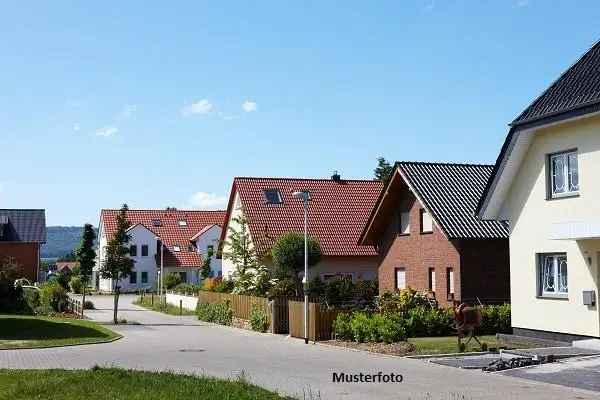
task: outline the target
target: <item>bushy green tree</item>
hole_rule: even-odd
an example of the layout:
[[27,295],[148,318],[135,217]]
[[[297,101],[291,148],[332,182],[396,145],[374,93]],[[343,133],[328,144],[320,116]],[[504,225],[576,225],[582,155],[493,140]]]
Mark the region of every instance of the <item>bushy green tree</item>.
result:
[[394,167],[382,157],[377,157],[378,164],[376,168],[375,167],[374,174],[375,180],[378,180],[382,182],[387,182],[391,176],[394,170]]
[[182,281],[181,275],[175,272],[171,272],[167,274],[166,275],[164,279],[164,287],[169,290],[172,289],[183,282]]
[[[304,272],[304,235],[296,232],[288,232],[280,237],[275,243],[272,248],[271,255],[274,263],[278,270],[278,277],[291,277],[296,283],[296,296],[302,294],[302,283],[298,273]],[[310,267],[318,263],[321,258],[321,253],[320,246],[317,240],[309,236],[308,239],[308,266]]]
[[111,279],[114,283],[114,311],[113,318],[116,325],[118,322],[117,316],[118,312],[118,303],[120,291],[119,280],[129,277],[132,272],[134,262],[129,256],[129,248],[128,243],[131,237],[127,232],[130,225],[126,215],[128,207],[125,203],[117,216],[117,228],[115,234],[108,243],[106,250],[106,255],[99,271],[102,278],[107,279]]
[[80,245],[76,252],[76,259],[79,263],[79,272],[81,276],[82,288],[82,304],[85,304],[86,288],[88,286],[92,271],[96,263],[96,252],[94,249],[94,242],[96,238],[95,230],[91,224],[85,224]]
[[230,224],[229,228],[229,239],[224,245],[228,250],[223,252],[223,258],[230,260],[241,273],[245,273],[247,268],[255,268],[257,265],[257,255],[251,240],[248,224],[246,217],[242,215],[232,219],[233,224]]
[[207,248],[207,252],[205,257],[203,259],[203,264],[201,270],[201,278],[204,279],[210,278],[212,274],[211,267],[211,259],[213,255],[213,250],[212,246],[211,246]]

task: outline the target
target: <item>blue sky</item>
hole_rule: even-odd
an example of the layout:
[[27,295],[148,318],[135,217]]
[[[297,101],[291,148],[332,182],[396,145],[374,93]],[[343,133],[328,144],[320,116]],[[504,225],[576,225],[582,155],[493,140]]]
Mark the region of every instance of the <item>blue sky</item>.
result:
[[234,176],[280,176],[327,177],[336,169],[346,178],[370,178],[379,154],[391,160],[410,160],[494,163],[510,121],[553,80],[599,38],[600,4],[596,1],[499,0],[495,1],[405,1],[285,2],[160,2],[23,2],[2,3],[0,15],[0,43],[2,50],[0,81],[0,208],[46,208],[48,225],[80,225],[86,222],[97,223],[100,208],[114,208],[126,201],[133,208],[194,207],[223,207]]

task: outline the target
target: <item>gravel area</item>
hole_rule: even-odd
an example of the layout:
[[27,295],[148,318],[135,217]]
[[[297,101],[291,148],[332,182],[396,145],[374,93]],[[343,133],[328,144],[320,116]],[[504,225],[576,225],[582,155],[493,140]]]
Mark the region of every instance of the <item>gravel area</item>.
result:
[[392,343],[388,344],[384,343],[361,343],[346,341],[331,340],[320,342],[321,343],[341,347],[361,350],[390,355],[402,356],[409,355],[415,350],[415,346],[411,343],[405,342]]

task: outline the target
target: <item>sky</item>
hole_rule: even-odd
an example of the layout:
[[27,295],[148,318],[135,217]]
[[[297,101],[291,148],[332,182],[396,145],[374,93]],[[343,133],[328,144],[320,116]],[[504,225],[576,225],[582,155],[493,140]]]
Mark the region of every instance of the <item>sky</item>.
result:
[[116,208],[125,202],[132,208],[225,208],[234,176],[329,177],[335,169],[347,179],[371,179],[378,155],[393,160],[494,163],[507,132],[507,124],[599,38],[600,3],[596,1],[503,0],[487,1],[465,0],[341,1],[261,1],[93,2],[56,0],[51,2],[15,1],[0,3],[0,208],[45,208],[48,225],[97,224],[101,208]]

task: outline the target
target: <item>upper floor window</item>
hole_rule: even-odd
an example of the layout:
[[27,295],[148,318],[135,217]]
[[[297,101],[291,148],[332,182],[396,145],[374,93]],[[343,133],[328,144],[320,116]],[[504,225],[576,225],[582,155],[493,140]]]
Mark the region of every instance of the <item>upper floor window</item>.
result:
[[564,153],[553,154],[549,156],[549,163],[550,171],[549,175],[550,193],[552,198],[575,194],[579,191],[578,167],[577,152],[575,151],[562,152]]
[[144,257],[148,256],[148,245],[142,245],[141,248],[141,255]]
[[410,214],[407,210],[407,212],[401,212],[400,215],[400,220],[399,233],[402,235],[409,235],[410,233]]
[[267,203],[272,204],[279,204],[283,203],[281,192],[280,193],[279,189],[266,189],[265,188],[264,193]]
[[129,254],[130,256],[135,257],[137,256],[137,245],[130,245]]
[[432,219],[430,215],[425,209],[421,209],[420,212],[420,217],[421,233],[431,233],[433,230],[433,223]]
[[560,296],[565,297],[568,293],[568,272],[567,257],[566,253],[557,253],[555,254],[539,254],[539,261],[538,272],[539,286],[538,295],[545,296]]

